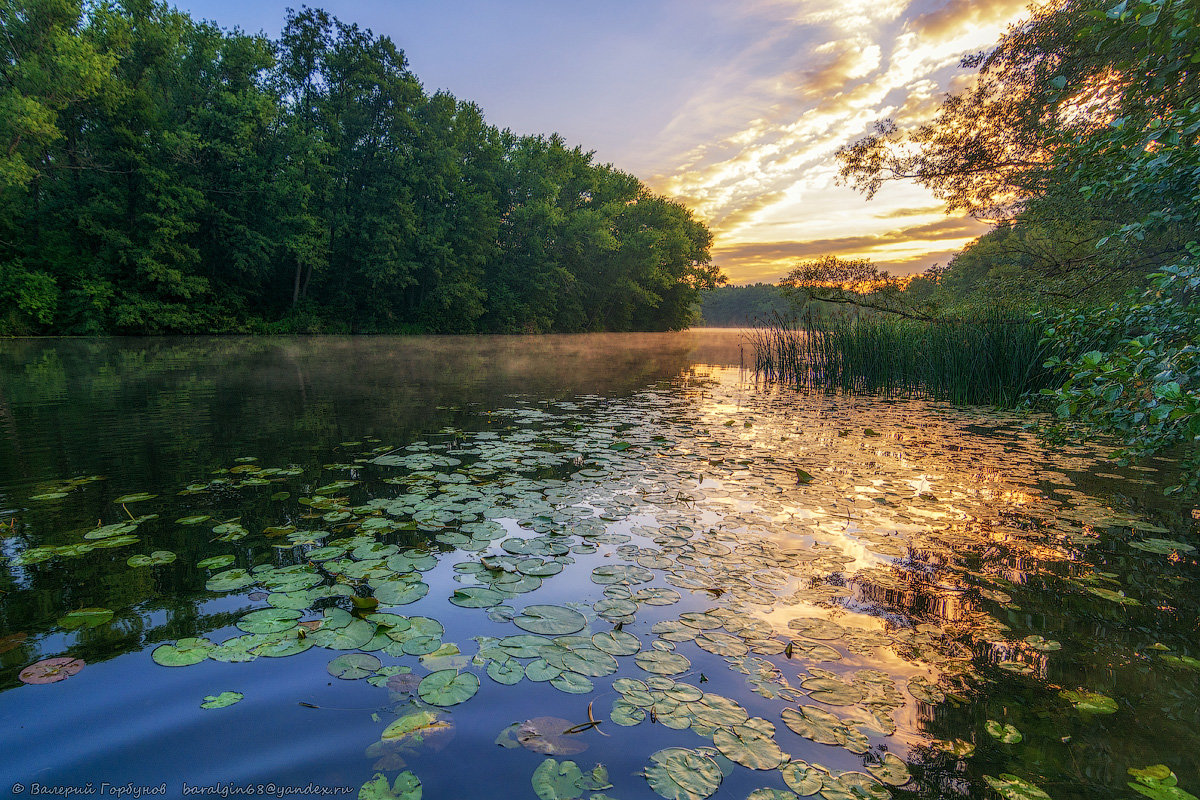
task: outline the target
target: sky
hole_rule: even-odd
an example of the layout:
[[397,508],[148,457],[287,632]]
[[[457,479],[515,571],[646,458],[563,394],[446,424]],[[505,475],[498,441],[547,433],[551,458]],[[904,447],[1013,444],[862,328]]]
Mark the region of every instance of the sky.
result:
[[[943,96],[968,84],[971,73],[958,67],[961,56],[987,48],[1026,11],[1026,0],[511,0],[311,0],[338,17],[394,39],[427,91],[445,90],[481,106],[489,123],[522,134],[558,132],[566,139],[692,208],[714,233],[713,260],[735,284],[779,280],[800,260],[828,254],[870,260],[901,275],[944,262],[988,227],[970,218],[946,215],[943,204],[916,184],[888,183],[870,202],[850,187],[837,185],[836,149],[865,135],[877,119],[893,118],[903,125],[929,119]],[[225,27],[278,36],[289,0],[181,0],[176,7]]]

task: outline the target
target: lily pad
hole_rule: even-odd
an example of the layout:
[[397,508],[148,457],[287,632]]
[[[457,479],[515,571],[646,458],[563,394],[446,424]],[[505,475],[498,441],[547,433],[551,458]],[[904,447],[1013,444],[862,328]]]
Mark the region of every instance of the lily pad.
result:
[[743,724],[716,730],[713,736],[713,742],[722,755],[737,763],[752,769],[761,770],[777,769],[787,758],[774,740],[775,727],[768,721],[761,718],[752,718]]
[[1007,744],[1013,744],[1021,742],[1023,738],[1022,734],[1012,724],[1002,723],[990,719],[986,721],[985,729],[989,735],[1001,742]]
[[176,554],[170,551],[160,550],[151,552],[149,555],[135,555],[130,557],[127,562],[130,566],[134,567],[155,566],[174,562],[177,558]]
[[202,638],[190,637],[179,640],[174,644],[165,644],[158,647],[152,652],[151,657],[157,663],[164,666],[173,667],[186,666],[196,664],[206,659],[214,647],[213,642]]
[[1076,709],[1084,713],[1097,714],[1109,714],[1114,713],[1119,709],[1115,700],[1103,694],[1081,690],[1060,691],[1060,696],[1072,703]]
[[230,706],[242,700],[244,696],[242,693],[234,691],[224,691],[217,695],[207,695],[199,707],[206,709],[216,709]]
[[530,605],[512,620],[517,627],[532,633],[548,635],[563,635],[576,633],[586,627],[586,617],[577,611],[557,605]]
[[578,800],[587,792],[611,787],[606,769],[601,765],[597,765],[590,773],[583,773],[575,762],[567,761],[560,763],[552,758],[547,758],[535,771],[531,781],[533,789],[541,800]]
[[420,780],[410,771],[404,771],[397,776],[390,786],[386,776],[381,773],[376,773],[374,778],[360,787],[357,800],[422,800],[422,786]]
[[250,612],[239,619],[236,624],[239,629],[249,633],[258,633],[263,634],[280,633],[295,628],[301,615],[300,611],[286,608],[271,608]]
[[141,502],[155,498],[159,495],[143,492],[127,494],[114,499],[116,500],[112,502],[122,504]]
[[673,675],[685,673],[691,666],[690,660],[682,654],[659,650],[650,650],[638,653],[635,657],[635,663],[645,671],[660,675]]
[[703,800],[716,792],[723,778],[722,770],[711,757],[697,751],[684,748],[673,747],[658,751],[651,756],[651,765],[646,768],[644,774],[652,789],[661,796],[670,800]]
[[479,679],[472,673],[459,673],[455,670],[447,669],[431,673],[423,679],[418,687],[418,694],[424,702],[437,706],[452,706],[464,702],[474,696],[479,687]]
[[585,751],[589,745],[579,734],[563,734],[578,724],[561,718],[548,716],[534,718],[511,726],[511,731],[517,742],[526,749],[545,755],[573,755]]
[[985,781],[1006,800],[1051,800],[1048,794],[1035,785],[1009,773],[1001,773],[998,778],[988,775],[984,776]]
[[795,760],[781,766],[780,771],[785,782],[792,791],[801,796],[810,796],[820,791],[823,786],[823,781],[827,774],[803,761]]
[[210,557],[202,560],[196,563],[197,567],[205,569],[219,569],[234,563],[236,559],[234,555],[227,554]]
[[902,786],[910,782],[912,778],[907,765],[904,761],[892,753],[885,753],[880,764],[867,765],[866,769],[870,774],[883,783],[893,786]]
[[19,680],[27,684],[46,684],[62,681],[79,673],[87,663],[81,659],[70,657],[55,657],[42,660],[29,665],[22,669],[18,676]]
[[332,675],[341,679],[350,680],[365,678],[375,673],[382,665],[380,659],[373,655],[366,653],[346,653],[331,660],[327,666],[327,671]]

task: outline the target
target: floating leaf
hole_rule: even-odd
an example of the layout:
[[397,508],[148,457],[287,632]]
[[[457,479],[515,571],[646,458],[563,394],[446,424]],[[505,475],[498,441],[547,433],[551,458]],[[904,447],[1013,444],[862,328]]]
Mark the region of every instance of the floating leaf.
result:
[[990,719],[986,721],[985,728],[988,734],[1003,743],[1008,744],[1013,744],[1021,742],[1023,738],[1022,734],[1015,727],[1010,724],[998,722]]
[[426,676],[418,686],[418,694],[423,701],[436,706],[452,706],[464,702],[474,696],[479,687],[479,679],[472,673],[459,673],[451,669],[435,671]]
[[661,796],[670,800],[703,800],[716,792],[723,778],[723,774],[717,763],[707,755],[694,750],[674,747],[658,751],[651,756],[651,765],[646,768],[644,773],[652,789]]
[[560,718],[547,716],[530,719],[510,726],[513,736],[522,747],[544,755],[572,755],[585,751],[589,745],[579,734],[565,734],[564,732],[578,726],[573,722]]
[[521,681],[525,676],[525,667],[515,659],[511,658],[491,660],[487,667],[487,672],[490,678],[503,685],[513,685]]
[[635,663],[645,671],[660,675],[670,675],[681,674],[687,671],[691,665],[691,661],[681,654],[677,653],[659,650],[650,650],[638,653],[635,657]]
[[998,778],[988,775],[984,775],[985,781],[1006,800],[1052,800],[1049,796],[1037,786],[1009,773],[1001,773]]
[[189,637],[177,641],[174,645],[170,644],[159,645],[151,654],[153,660],[160,665],[171,667],[176,667],[192,665],[198,663],[208,657],[214,646],[211,641],[201,638]]
[[81,671],[87,663],[81,659],[70,657],[55,657],[42,660],[29,665],[22,669],[18,676],[19,680],[27,684],[47,684],[61,681],[73,676]]
[[786,757],[774,740],[775,728],[769,721],[761,718],[751,718],[745,723],[728,728],[720,728],[714,732],[713,742],[722,755],[737,763],[752,769],[763,770],[776,769],[784,762]]
[[199,707],[206,709],[216,709],[230,706],[242,700],[244,697],[243,693],[232,691],[224,691],[217,695],[207,695]]
[[592,635],[592,643],[597,649],[615,656],[623,656],[635,654],[641,650],[641,643],[637,636],[623,631],[606,631]]
[[300,611],[286,608],[271,608],[250,612],[239,619],[236,624],[238,628],[248,633],[268,634],[279,633],[295,628],[301,615]]
[[128,494],[119,497],[114,500],[113,503],[124,504],[146,501],[157,497],[159,495],[142,492],[138,493]]
[[505,595],[493,589],[482,587],[468,587],[454,591],[448,600],[453,604],[468,608],[486,608],[498,605],[505,599]]
[[907,764],[901,759],[892,753],[886,753],[880,764],[867,765],[866,770],[873,776],[883,783],[893,786],[903,786],[911,781],[911,776]]
[[786,784],[797,794],[801,796],[810,796],[820,791],[823,786],[823,781],[827,774],[803,761],[795,760],[781,766],[780,771]]
[[327,666],[327,671],[332,675],[341,679],[350,680],[365,678],[375,673],[382,666],[381,662],[376,656],[365,653],[347,653],[332,659]]
[[127,562],[130,566],[134,567],[155,566],[175,562],[177,555],[171,551],[159,550],[147,555],[139,555],[131,556]]
[[404,771],[399,774],[389,787],[387,777],[381,773],[376,773],[373,779],[362,785],[358,794],[358,800],[422,800],[422,786],[420,780],[410,771]]
[[200,568],[209,569],[219,569],[235,562],[235,556],[227,554],[210,557],[197,562],[196,566]]
[[1114,713],[1119,709],[1115,700],[1103,694],[1081,690],[1060,691],[1060,696],[1072,703],[1076,709],[1084,713],[1097,714],[1109,714]]
[[586,627],[586,618],[579,612],[558,605],[530,605],[512,620],[517,627],[536,634],[553,635],[563,635],[576,633]]

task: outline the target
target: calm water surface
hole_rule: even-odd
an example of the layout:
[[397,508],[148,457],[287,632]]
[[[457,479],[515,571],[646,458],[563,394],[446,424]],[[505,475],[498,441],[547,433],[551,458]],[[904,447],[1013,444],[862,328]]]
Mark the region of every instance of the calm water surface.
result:
[[269,796],[403,797],[448,798],[787,798],[979,797],[1132,798],[1129,769],[1166,765],[1137,784],[1151,798],[1200,791],[1200,591],[1191,511],[1162,502],[1157,482],[1168,461],[1117,469],[1100,446],[1044,446],[1019,416],[931,403],[805,393],[758,385],[744,369],[736,331],[632,336],[212,339],[7,341],[0,349],[0,787],[150,787],[174,798],[201,787],[227,795],[262,785]]

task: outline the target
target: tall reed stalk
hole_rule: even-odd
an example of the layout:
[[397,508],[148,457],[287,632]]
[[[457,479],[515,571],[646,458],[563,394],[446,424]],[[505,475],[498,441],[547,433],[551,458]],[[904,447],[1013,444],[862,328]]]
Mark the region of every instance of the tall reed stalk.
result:
[[916,321],[878,315],[818,327],[776,315],[755,327],[749,336],[754,355],[756,372],[770,379],[802,386],[837,389],[849,392],[928,397],[957,404],[1016,405],[1025,394],[1049,385],[1050,373],[1042,366],[1048,354],[1041,341],[1043,329],[1037,322],[996,312],[978,318]]

